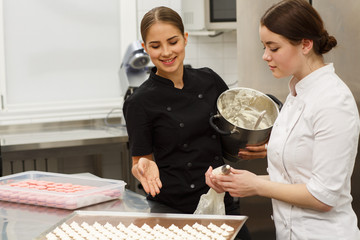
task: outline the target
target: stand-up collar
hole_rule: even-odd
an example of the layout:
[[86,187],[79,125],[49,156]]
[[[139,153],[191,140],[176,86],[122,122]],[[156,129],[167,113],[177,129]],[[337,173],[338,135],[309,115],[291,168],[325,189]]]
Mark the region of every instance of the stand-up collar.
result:
[[290,80],[289,84],[289,88],[292,95],[295,96],[300,95],[305,91],[316,83],[324,73],[329,72],[334,72],[335,70],[332,62],[322,67],[309,74],[295,84],[294,83],[297,79],[294,78],[294,77]]
[[[150,74],[149,78],[157,82],[170,86],[174,87],[174,82],[169,79],[162,77],[156,74],[157,70],[157,68],[155,67],[153,67],[150,72]],[[184,66],[183,74],[184,88],[186,84],[187,74],[186,69]]]

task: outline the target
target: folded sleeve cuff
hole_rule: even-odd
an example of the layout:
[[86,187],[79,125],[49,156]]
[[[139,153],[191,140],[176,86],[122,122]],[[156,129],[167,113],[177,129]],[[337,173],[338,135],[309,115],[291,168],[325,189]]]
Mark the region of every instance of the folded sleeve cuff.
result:
[[315,180],[314,179],[310,179],[310,180],[306,185],[308,190],[315,198],[324,203],[330,206],[335,206],[339,196],[338,194],[328,190]]

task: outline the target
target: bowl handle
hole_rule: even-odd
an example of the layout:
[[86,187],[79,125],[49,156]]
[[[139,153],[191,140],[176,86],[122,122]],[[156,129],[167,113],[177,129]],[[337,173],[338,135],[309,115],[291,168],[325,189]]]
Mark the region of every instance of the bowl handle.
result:
[[217,118],[221,117],[221,115],[217,114],[212,116],[211,116],[209,120],[209,122],[211,126],[215,131],[221,135],[222,135],[226,136],[231,135],[232,132],[230,131],[226,131],[222,130],[214,123],[214,119]]
[[274,96],[270,94],[265,94],[270,98],[278,105],[279,111],[280,111],[283,105],[283,103],[278,99]]

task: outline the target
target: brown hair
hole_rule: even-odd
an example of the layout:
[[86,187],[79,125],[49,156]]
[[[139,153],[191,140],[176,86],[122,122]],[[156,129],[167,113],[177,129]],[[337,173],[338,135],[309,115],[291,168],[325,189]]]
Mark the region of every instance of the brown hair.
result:
[[337,41],[334,36],[329,36],[327,30],[325,30],[323,22],[318,12],[305,0],[284,0],[269,8],[262,17],[260,23],[271,31],[288,39],[292,44],[296,45],[300,43],[302,39],[309,39],[313,40],[313,47],[314,51],[318,56],[328,52],[337,45]]
[[180,31],[184,36],[184,26],[181,18],[179,14],[175,11],[167,7],[161,6],[162,7],[157,7],[152,9],[145,14],[141,22],[141,35],[144,42],[145,44],[146,40],[147,33],[150,27],[157,22],[163,22],[171,24],[180,30]]

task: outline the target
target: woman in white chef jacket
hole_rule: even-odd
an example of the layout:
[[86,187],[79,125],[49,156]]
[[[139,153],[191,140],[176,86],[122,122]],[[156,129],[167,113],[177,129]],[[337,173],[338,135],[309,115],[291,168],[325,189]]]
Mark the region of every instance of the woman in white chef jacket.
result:
[[337,45],[336,39],[325,30],[320,16],[306,0],[284,0],[274,5],[265,12],[260,23],[260,38],[264,48],[263,58],[276,78],[292,76],[289,85],[290,92],[282,109],[274,125],[268,145],[268,176],[258,176],[248,171],[232,169],[229,176],[214,176],[211,167],[206,174],[206,183],[218,192],[228,191],[232,196],[241,197],[257,195],[272,198],[274,219],[277,239],[305,240],[309,239],[340,240],[338,239],[359,240],[360,234],[356,215],[352,209],[351,180],[358,145],[359,129],[359,114],[353,95],[345,84],[336,74],[332,63],[325,64],[322,55]]

